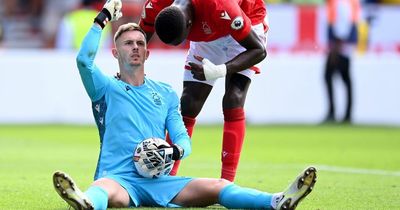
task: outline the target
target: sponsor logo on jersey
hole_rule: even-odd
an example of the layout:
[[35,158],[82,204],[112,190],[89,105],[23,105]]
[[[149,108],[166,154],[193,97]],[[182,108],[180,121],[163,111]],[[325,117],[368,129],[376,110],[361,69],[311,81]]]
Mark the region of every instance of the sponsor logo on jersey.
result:
[[153,7],[152,2],[149,2],[145,7],[145,8],[152,9],[153,9]]
[[146,18],[146,14],[145,9],[142,9],[141,18],[144,19]]
[[222,155],[224,159],[228,154],[228,152],[224,151],[223,151]]
[[100,104],[96,104],[95,106],[95,110],[98,112],[100,112]]
[[244,21],[242,17],[240,16],[238,17],[237,17],[232,21],[231,26],[232,29],[237,30],[241,29],[244,25]]
[[224,12],[221,12],[220,17],[221,19],[230,20],[231,20],[231,19],[227,12],[226,11],[222,11]]
[[149,9],[153,9],[153,7],[152,2],[147,3],[149,4],[145,4],[143,10],[142,8],[141,18],[144,19],[146,18],[146,11],[144,10]]
[[202,28],[205,34],[211,34],[212,33],[211,29],[208,25],[207,22],[203,21],[202,24]]

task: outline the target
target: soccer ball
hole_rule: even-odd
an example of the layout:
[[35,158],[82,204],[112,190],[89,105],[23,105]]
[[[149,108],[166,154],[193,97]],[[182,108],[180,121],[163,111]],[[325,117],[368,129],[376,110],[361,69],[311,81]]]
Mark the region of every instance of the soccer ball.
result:
[[174,162],[172,159],[172,155],[173,151],[172,147],[164,140],[159,138],[150,138],[146,139],[139,143],[134,151],[134,155],[133,158],[135,167],[140,175],[147,178],[158,178],[169,174],[172,169]]

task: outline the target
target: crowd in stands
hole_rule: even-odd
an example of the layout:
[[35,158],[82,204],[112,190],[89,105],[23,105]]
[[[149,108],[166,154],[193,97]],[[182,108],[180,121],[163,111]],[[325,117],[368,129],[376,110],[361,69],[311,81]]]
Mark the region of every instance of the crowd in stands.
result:
[[[84,22],[89,19],[82,17],[87,15],[90,16],[99,11],[105,0],[70,0],[66,1],[48,0],[0,0],[0,48],[25,48],[64,49],[68,48],[75,49],[81,38],[86,31],[83,32],[78,29],[87,28],[84,24],[93,24],[90,22]],[[145,0],[123,0],[123,18],[117,22],[113,23],[109,30],[111,35],[115,31],[118,26],[129,21],[137,21],[141,14],[142,7]],[[316,5],[324,4],[326,0],[266,0],[266,4],[285,3],[308,4]],[[400,0],[362,0],[363,3],[377,3],[400,4]],[[155,41],[150,43],[149,48],[169,48],[162,43],[155,37]],[[103,46],[110,47],[113,43],[111,37],[105,37]],[[187,47],[187,42],[180,46]]]
[[[83,18],[88,15],[92,17],[100,11],[104,3],[104,0],[70,0],[66,1],[46,0],[0,0],[0,46],[4,48],[41,48],[76,49],[76,43],[81,41],[89,25],[93,23],[89,18]],[[117,29],[119,25],[129,21],[138,21],[144,0],[123,0],[123,9],[124,17],[112,25],[109,30],[110,34]],[[113,43],[106,37],[104,46],[109,46]]]
[[[326,0],[265,0],[265,2],[270,4],[273,3],[292,3],[302,5],[320,5],[325,4]],[[360,3],[371,4],[400,4],[400,0],[359,0],[362,2]]]

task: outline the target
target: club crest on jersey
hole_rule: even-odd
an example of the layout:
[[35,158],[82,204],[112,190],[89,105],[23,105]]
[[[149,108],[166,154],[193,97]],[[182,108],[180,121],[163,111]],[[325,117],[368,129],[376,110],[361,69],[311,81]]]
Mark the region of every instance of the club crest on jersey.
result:
[[232,21],[231,26],[232,29],[237,30],[241,29],[244,25],[244,21],[242,17],[238,16],[240,17],[237,17]]
[[205,34],[211,34],[212,33],[211,29],[207,23],[208,22],[203,21],[202,24],[202,28]]
[[154,103],[157,105],[161,105],[161,99],[159,95],[155,92],[153,92],[151,93]]

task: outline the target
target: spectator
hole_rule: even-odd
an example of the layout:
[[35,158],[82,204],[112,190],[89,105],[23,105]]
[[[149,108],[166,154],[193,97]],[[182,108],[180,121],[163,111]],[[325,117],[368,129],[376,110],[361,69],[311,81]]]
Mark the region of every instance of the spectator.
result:
[[352,83],[350,75],[351,55],[357,41],[357,26],[360,14],[360,9],[359,0],[327,0],[328,31],[329,49],[325,67],[325,81],[329,103],[328,112],[324,122],[330,122],[335,121],[335,107],[333,87],[333,77],[335,74],[339,74],[345,84],[347,101],[345,115],[342,121],[345,122],[351,122],[353,96],[352,93]]
[[0,47],[2,42],[3,36],[3,28],[0,20]]
[[[70,12],[66,14],[62,20],[57,33],[55,41],[55,48],[60,49],[79,49],[81,43],[83,39],[86,34],[87,29],[93,24],[93,20],[89,18],[95,16],[103,3],[103,0],[82,0],[80,5],[77,9]],[[102,36],[100,47],[111,47],[111,28],[106,26],[104,36]]]
[[42,15],[43,0],[32,0],[28,1],[12,0],[2,0],[0,5],[1,13],[1,20],[0,25],[2,25],[3,32],[3,36],[2,45],[7,48],[34,48],[41,47],[42,45],[40,30],[40,19]]
[[56,1],[52,0],[46,0],[44,4],[43,12],[41,20],[41,29],[43,44],[43,48],[55,48],[55,40],[59,26],[64,16],[68,13],[77,8],[81,4],[81,0]]

